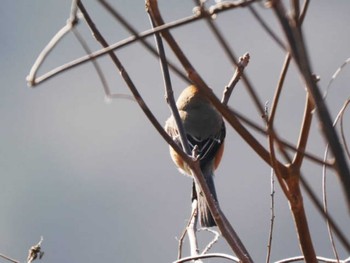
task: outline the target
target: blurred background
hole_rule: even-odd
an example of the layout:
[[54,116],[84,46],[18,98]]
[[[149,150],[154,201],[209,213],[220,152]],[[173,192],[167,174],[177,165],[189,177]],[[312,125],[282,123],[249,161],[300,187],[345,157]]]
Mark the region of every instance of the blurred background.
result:
[[[28,249],[44,237],[42,248],[45,254],[41,262],[171,262],[176,259],[178,240],[190,215],[191,180],[179,174],[168,155],[168,147],[145,117],[135,102],[121,99],[106,102],[102,85],[91,63],[87,63],[57,76],[32,89],[27,87],[26,78],[39,53],[69,17],[71,1],[36,0],[26,1],[3,0],[0,12],[0,71],[2,83],[0,101],[0,212],[0,252],[22,262],[26,259]],[[270,169],[230,127],[227,132],[226,151],[215,180],[218,196],[223,210],[256,262],[265,261],[270,221]],[[261,27],[247,9],[237,9],[222,13],[215,20],[238,57],[249,51],[251,59],[246,71],[262,103],[271,102],[285,55]],[[350,55],[349,13],[350,2],[346,0],[332,1],[320,0],[311,2],[303,27],[313,69],[321,78],[318,86],[324,91],[334,72]],[[234,69],[203,20],[172,30],[173,34],[200,74],[219,97],[232,76]],[[169,111],[164,98],[164,89],[158,61],[139,44],[135,43],[116,52],[148,105],[162,124],[169,117]],[[305,102],[304,86],[292,64],[282,96],[276,122],[277,130],[282,137],[296,144]],[[275,226],[272,247],[272,260],[300,255],[297,238],[287,202],[276,181],[275,188]],[[111,44],[130,36],[97,1],[84,1],[85,6],[100,30]],[[349,214],[339,182],[332,172],[327,177],[329,208],[346,236],[350,236]],[[56,47],[42,66],[39,74],[86,54],[71,32]],[[333,257],[324,221],[306,196],[305,201],[316,252],[320,256]],[[140,32],[150,28],[148,17],[142,0],[123,1],[117,0],[112,4]],[[334,118],[349,95],[349,69],[345,69],[333,83],[326,102]],[[263,126],[262,120],[243,85],[239,83],[231,97],[230,106]],[[159,5],[166,22],[193,15],[193,1],[179,1],[160,0]],[[130,94],[116,69],[106,56],[98,60],[113,92]],[[304,176],[321,199],[322,168],[307,161],[303,171]],[[322,158],[325,146],[315,117],[307,150]],[[256,4],[257,11],[284,41],[273,12]],[[82,19],[78,27],[93,51],[99,49]],[[224,240],[220,239],[211,251],[233,254]],[[173,74],[173,87],[177,96],[187,84]],[[350,128],[350,115],[346,113],[344,127],[347,132]],[[339,246],[340,258],[348,257],[347,253]],[[211,235],[200,231],[201,238],[206,241]],[[168,48],[168,58],[177,63]],[[268,139],[257,135],[265,146]],[[188,255],[188,240],[183,246]],[[146,40],[153,45],[153,37]],[[222,262],[214,259],[208,262]]]

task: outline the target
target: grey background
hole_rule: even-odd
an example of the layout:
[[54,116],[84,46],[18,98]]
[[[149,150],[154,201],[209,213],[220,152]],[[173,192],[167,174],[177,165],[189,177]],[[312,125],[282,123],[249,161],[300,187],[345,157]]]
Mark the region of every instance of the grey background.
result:
[[[39,53],[50,39],[64,24],[69,15],[70,1],[20,1],[4,0],[0,12],[0,71],[2,83],[0,101],[0,212],[0,252],[21,261],[25,261],[27,250],[43,236],[44,262],[171,262],[177,258],[177,240],[189,218],[191,180],[179,174],[168,156],[168,147],[146,119],[136,103],[125,100],[114,100],[110,103],[105,102],[102,86],[91,64],[86,64],[56,77],[33,89],[26,87],[25,78]],[[216,185],[221,206],[256,262],[265,260],[267,240],[270,220],[270,170],[240,138],[236,131],[228,130],[225,156],[217,172]],[[247,10],[239,9],[224,13],[215,20],[238,56],[250,52],[251,60],[247,72],[262,102],[271,101],[285,54],[265,33]],[[320,88],[324,90],[334,72],[350,54],[349,17],[350,2],[345,0],[335,1],[311,1],[304,29],[314,72],[321,76]],[[232,75],[233,68],[202,21],[176,29],[173,33],[195,66],[219,97]],[[139,43],[116,52],[150,107],[162,124],[169,114],[164,95],[158,61],[143,49]],[[297,139],[304,103],[304,87],[293,68],[288,77],[276,123],[280,135],[295,143]],[[300,255],[293,224],[286,200],[276,182],[275,209],[276,216],[272,260]],[[86,1],[86,5],[97,25],[111,44],[129,36],[96,1]],[[328,185],[330,209],[346,235],[350,237],[349,216],[337,179],[329,172]],[[73,36],[69,34],[54,50],[41,69],[41,73],[85,54]],[[332,256],[324,221],[305,197],[312,234],[318,256]],[[140,32],[149,28],[149,21],[144,9],[144,1],[113,1],[113,3]],[[334,117],[349,94],[349,70],[345,69],[333,85],[327,102]],[[243,86],[239,83],[229,104],[262,125],[262,121]],[[166,22],[191,15],[193,1],[159,1]],[[108,58],[98,59],[114,92],[129,92]],[[303,171],[316,192],[321,192],[321,168],[307,162]],[[314,122],[308,150],[322,157],[325,145],[319,133],[319,126]],[[279,27],[272,10],[256,7],[277,32]],[[213,247],[213,252],[232,253],[222,239]],[[177,77],[172,76],[174,89],[177,95],[187,85]],[[82,21],[79,28],[95,51],[100,47],[91,40],[85,25]],[[347,113],[345,127],[349,131],[350,120]],[[340,247],[340,257],[349,256]],[[259,140],[266,146],[266,139],[260,136]],[[209,237],[206,233],[200,233],[205,240]],[[188,241],[184,246],[187,252]],[[174,61],[169,51],[168,56]]]

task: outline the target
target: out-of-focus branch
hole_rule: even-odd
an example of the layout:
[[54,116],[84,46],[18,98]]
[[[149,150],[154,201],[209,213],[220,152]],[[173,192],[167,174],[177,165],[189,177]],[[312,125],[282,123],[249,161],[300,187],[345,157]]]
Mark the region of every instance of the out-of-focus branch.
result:
[[[104,74],[96,60],[91,61],[94,67],[103,87],[107,102],[110,99],[115,98],[122,99],[126,99],[130,100],[135,101],[133,96],[127,94],[115,93],[112,94],[108,85],[108,83],[104,75]],[[75,36],[87,54],[91,53],[91,51],[87,44],[79,32],[76,28],[72,28],[72,31]]]
[[[323,176],[322,183],[323,205],[323,210],[324,212],[327,216],[326,220],[327,224],[328,232],[333,251],[335,257],[339,260],[339,256],[335,245],[335,241],[333,236],[333,232],[335,232],[338,237],[339,233],[338,234],[339,230],[335,227],[330,219],[330,216],[328,212],[328,208],[326,184],[327,167],[323,166]],[[345,111],[350,103],[350,97],[344,104],[343,106],[337,115],[333,123],[334,128],[337,124],[339,120],[340,122],[340,127],[342,124],[342,118]],[[326,160],[328,156],[329,145],[327,145],[325,151],[324,155],[324,159]],[[343,245],[347,243],[348,242],[344,242],[345,238],[340,238],[341,242],[342,240]],[[345,138],[342,136],[343,138],[343,143],[347,149],[346,145],[346,141],[344,141]],[[350,249],[350,245],[348,243],[348,250]],[[343,135],[343,131],[341,134]]]
[[282,50],[286,50],[286,48],[284,44],[278,37],[270,27],[265,22],[259,14],[255,9],[253,5],[249,5],[248,8],[256,19],[268,34],[277,44]]
[[267,250],[266,261],[264,262],[269,263],[270,261],[272,245],[273,232],[274,228],[275,216],[275,208],[274,203],[275,205],[274,199],[275,195],[274,180],[274,176],[275,174],[273,169],[271,169],[271,174],[270,178],[271,182],[271,190],[270,195],[271,199],[270,206],[270,212],[271,216],[270,221],[270,226],[268,239],[267,246]]
[[[99,0],[99,1],[104,8],[113,15],[113,17],[117,19],[124,27],[128,31],[134,36],[138,35],[138,33],[134,27],[114,8],[107,2],[104,0]],[[145,38],[140,38],[139,41],[151,54],[158,57],[159,55],[155,48],[146,41]],[[181,78],[185,81],[189,81],[188,80],[185,75],[176,65],[172,63],[167,60],[167,63],[170,68]],[[155,35],[157,34],[159,33],[155,33]]]

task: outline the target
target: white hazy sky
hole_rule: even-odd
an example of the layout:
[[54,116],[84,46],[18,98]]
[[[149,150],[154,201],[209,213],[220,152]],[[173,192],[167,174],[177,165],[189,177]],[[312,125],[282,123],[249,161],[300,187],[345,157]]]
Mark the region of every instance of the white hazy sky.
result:
[[[106,104],[101,83],[91,64],[86,64],[56,77],[33,89],[26,87],[25,78],[39,53],[53,36],[65,23],[69,15],[71,1],[23,1],[3,0],[0,12],[0,73],[2,83],[0,101],[0,212],[0,252],[23,262],[29,247],[44,237],[43,248],[45,255],[42,262],[172,262],[177,256],[177,240],[189,218],[191,180],[178,174],[168,155],[168,147],[146,119],[136,103],[125,100],[115,100]],[[270,170],[242,140],[234,130],[228,129],[225,155],[215,180],[219,200],[222,208],[256,262],[263,262],[265,258],[270,219]],[[220,15],[215,21],[238,56],[250,52],[251,61],[246,71],[262,103],[271,102],[285,54],[267,35],[247,10],[238,9]],[[321,77],[320,88],[324,90],[333,73],[350,55],[350,2],[346,0],[333,1],[320,0],[311,2],[305,23],[304,32],[314,72]],[[233,69],[203,20],[174,30],[174,35],[202,76],[219,97],[232,75]],[[126,69],[160,122],[164,123],[169,114],[165,101],[158,61],[138,44],[134,44],[117,52]],[[304,102],[304,87],[292,66],[275,124],[282,137],[296,143]],[[300,255],[298,244],[287,202],[276,182],[275,233],[272,246],[272,260]],[[129,34],[95,1],[85,1],[86,7],[102,32],[111,43],[124,39]],[[68,34],[52,53],[41,69],[41,73],[85,54],[72,34]],[[337,179],[330,173],[328,184],[330,208],[343,231],[349,238],[350,234],[349,217]],[[305,196],[306,206],[317,255],[332,257],[324,222]],[[117,0],[112,3],[139,32],[150,28],[147,15],[144,10],[144,1],[138,0],[123,1]],[[327,101],[333,118],[349,94],[349,70],[345,69],[334,83]],[[238,84],[229,105],[259,123],[263,124],[243,85]],[[193,2],[162,0],[159,4],[166,22],[192,15]],[[111,62],[106,57],[98,59],[113,92],[130,93]],[[318,194],[321,189],[321,167],[307,163],[303,173]],[[324,143],[315,118],[308,150],[323,157]],[[275,31],[280,31],[272,11],[257,5],[257,9]],[[78,27],[94,51],[100,47],[94,42],[82,20]],[[223,239],[213,247],[213,252],[232,253]],[[186,84],[176,76],[172,76],[175,93],[179,93]],[[348,257],[347,253],[339,245],[340,257]],[[350,119],[347,113],[344,127],[349,130]],[[265,146],[266,138],[258,137]],[[169,52],[168,57],[175,61]]]

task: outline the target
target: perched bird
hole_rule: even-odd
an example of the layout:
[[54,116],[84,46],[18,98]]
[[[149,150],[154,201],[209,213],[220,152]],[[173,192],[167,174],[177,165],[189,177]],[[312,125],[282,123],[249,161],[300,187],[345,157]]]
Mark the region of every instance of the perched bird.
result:
[[[191,85],[182,91],[176,103],[191,151],[196,145],[201,169],[209,189],[214,199],[217,201],[217,197],[213,178],[214,174],[214,170],[218,167],[222,157],[224,149],[224,141],[226,132],[225,128],[225,124],[221,115],[199,89],[195,86]],[[205,198],[199,186],[194,182],[192,197],[192,201],[197,198],[198,204],[198,209],[199,219],[202,227],[208,227],[217,226],[206,203]],[[178,145],[182,147],[174,117],[172,115],[166,122],[165,128],[168,133]],[[178,168],[182,173],[191,176],[190,171],[186,164],[176,152],[170,146],[170,154],[172,159]]]

